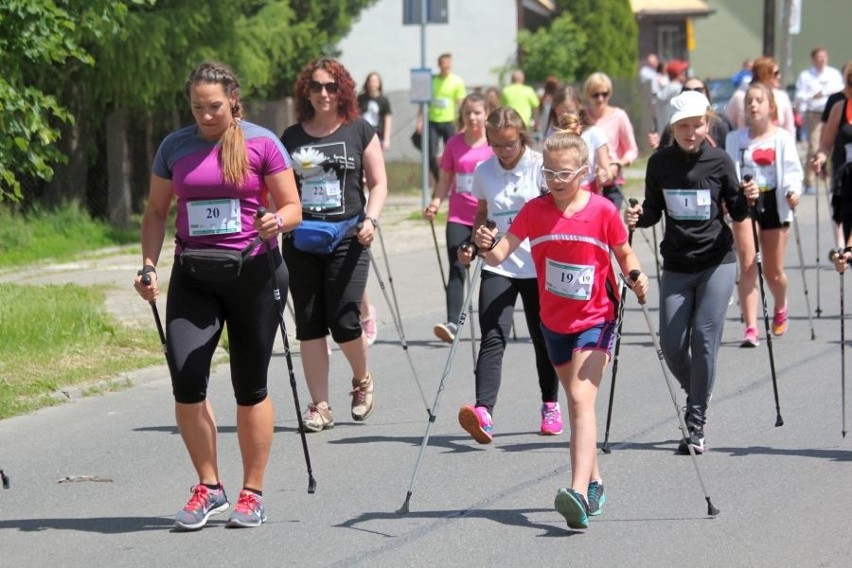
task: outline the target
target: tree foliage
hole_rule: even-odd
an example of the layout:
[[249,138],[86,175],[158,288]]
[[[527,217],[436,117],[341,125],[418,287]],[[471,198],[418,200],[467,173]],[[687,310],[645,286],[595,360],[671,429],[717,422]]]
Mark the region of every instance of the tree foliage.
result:
[[119,24],[126,11],[125,4],[108,0],[69,0],[57,3],[52,0],[4,0],[0,5],[0,89],[0,201],[21,198],[21,177],[30,177],[48,180],[53,176],[53,165],[66,159],[54,145],[59,136],[58,123],[73,121],[74,117],[69,114],[53,89],[61,80],[55,70],[66,65],[92,65],[94,61],[85,44],[107,34]]
[[588,43],[587,35],[581,27],[577,25],[571,14],[565,12],[553,20],[548,27],[540,28],[532,33],[526,30],[519,31],[518,42],[521,54],[521,66],[529,82],[543,82],[552,75],[565,82],[573,82],[580,79],[581,60],[587,49]]
[[[332,50],[334,44],[350,29],[354,16],[376,0],[207,0],[201,8],[197,0],[3,0],[0,4],[0,152],[0,200],[21,198],[21,179],[50,180],[55,166],[66,161],[57,144],[61,132],[69,132],[78,123],[96,124],[102,130],[105,117],[115,110],[173,125],[176,116],[185,115],[188,107],[183,92],[184,82],[190,70],[204,59],[216,59],[231,65],[240,77],[244,97],[280,97],[290,93],[295,76],[309,59]],[[104,142],[83,135],[82,147],[73,151],[93,153],[83,163],[105,161]]]
[[580,28],[584,30],[590,39],[580,57],[577,72],[582,79],[595,71],[601,71],[615,79],[635,77],[638,58],[638,27],[629,0],[558,0],[558,10],[562,13],[569,13]]

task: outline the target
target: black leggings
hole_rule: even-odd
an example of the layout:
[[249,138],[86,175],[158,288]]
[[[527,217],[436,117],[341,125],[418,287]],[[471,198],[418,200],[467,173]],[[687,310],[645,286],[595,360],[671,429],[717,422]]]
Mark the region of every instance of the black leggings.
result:
[[525,318],[535,353],[536,365],[542,402],[556,402],[558,398],[559,382],[555,370],[548,357],[545,341],[540,326],[540,311],[538,287],[536,278],[523,279],[506,277],[483,269],[479,297],[481,338],[479,355],[476,367],[476,406],[484,406],[492,413],[501,383],[502,371],[502,360],[511,326],[515,303],[519,293],[522,299]]
[[465,285],[467,271],[465,266],[458,260],[457,253],[459,247],[472,239],[472,226],[465,225],[449,221],[446,226],[446,240],[449,264],[449,271],[446,292],[447,322],[458,324],[459,315],[463,306]]
[[440,170],[437,160],[438,146],[438,140],[440,137],[445,147],[447,142],[455,133],[455,127],[453,122],[430,122],[428,123],[429,127],[429,169],[436,182],[439,178]]
[[[268,259],[265,252],[245,261],[239,278],[226,283],[205,283],[191,276],[176,256],[169,283],[166,313],[167,345],[172,371],[172,384],[174,397],[177,403],[192,404],[206,400],[212,358],[222,332],[223,326],[227,324],[232,387],[238,405],[249,406],[258,404],[267,397],[267,372],[279,323],[276,303],[274,299]],[[282,292],[282,302],[286,301],[288,273],[277,248],[272,250],[279,285]]]
[[329,331],[337,344],[354,340],[362,336],[360,321],[361,302],[366,287],[369,270],[369,259],[366,248],[360,244],[355,235],[344,239],[331,254],[323,256],[302,252],[294,247],[292,238],[283,238],[283,254],[289,271],[297,276],[290,282],[295,314],[297,340],[305,341],[326,337]]

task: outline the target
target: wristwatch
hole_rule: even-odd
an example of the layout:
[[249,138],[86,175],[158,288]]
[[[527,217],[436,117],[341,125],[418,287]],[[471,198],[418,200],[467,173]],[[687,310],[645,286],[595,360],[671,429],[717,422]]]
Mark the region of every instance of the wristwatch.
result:
[[149,273],[153,273],[156,274],[156,269],[153,265],[147,264],[146,263],[137,273],[138,276],[143,276]]

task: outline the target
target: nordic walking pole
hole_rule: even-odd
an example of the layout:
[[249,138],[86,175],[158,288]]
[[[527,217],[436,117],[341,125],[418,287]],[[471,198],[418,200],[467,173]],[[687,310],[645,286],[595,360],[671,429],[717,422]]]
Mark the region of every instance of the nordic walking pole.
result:
[[[617,374],[624,315],[625,298],[627,289],[627,282],[622,282],[620,299],[618,309],[618,324],[616,336],[616,340],[613,353],[612,376],[609,399],[604,440],[602,450],[605,454],[612,453],[609,444],[609,437]],[[632,244],[635,227],[629,225],[628,230],[628,244],[632,246]],[[632,208],[638,205],[638,200],[634,198],[630,198],[629,203]]]
[[[156,300],[150,300],[149,304],[151,307],[156,326],[161,343],[163,353],[170,373],[170,377],[174,378],[174,371],[167,345],[166,338],[157,306]],[[151,284],[151,278],[149,273],[143,273],[140,280],[142,284],[147,286]]]
[[[471,321],[470,329],[472,358],[474,373],[476,372],[477,357],[475,341],[476,340],[475,333],[475,328],[474,323],[475,322]],[[468,274],[468,284],[469,288],[474,286],[474,282],[470,275],[470,268],[467,266],[466,271]],[[472,298],[471,302],[468,308],[469,313],[472,317],[473,313],[473,309]]]
[[447,286],[447,279],[445,275],[441,254],[437,239],[436,232],[433,219],[429,219],[430,226],[439,266],[440,274],[442,283],[442,287],[446,290]]
[[[404,351],[413,376],[423,402],[428,414],[432,417],[432,411],[429,406],[427,401],[418,375],[410,355],[401,322],[401,316],[395,312],[394,307],[389,296],[378,265],[373,255],[370,246],[364,248],[367,252],[369,260],[374,270],[381,290],[388,305],[396,329],[400,339],[401,346]],[[357,227],[360,231],[361,224]]]
[[800,233],[797,215],[795,209],[792,209],[794,231],[796,244],[800,265],[800,270],[804,292],[811,335],[811,340],[815,340],[815,333],[812,320],[811,312],[810,299],[808,291],[803,255],[800,237]]
[[[845,307],[844,309],[845,297],[844,273],[839,273],[840,281],[840,333],[841,355],[841,402],[842,424],[842,435],[845,439],[847,433],[846,422],[846,383],[845,360]],[[841,250],[832,250],[829,254],[829,261],[834,262],[836,257],[843,254]]]
[[[422,440],[409,486],[404,502],[401,507],[397,510],[397,514],[403,515],[408,513],[410,502],[418,476],[425,450],[427,446],[432,428],[437,417],[437,410],[440,403],[447,379],[451,371],[453,358],[457,349],[461,333],[460,328],[453,339],[435,397],[426,430]],[[465,311],[470,303],[476,286],[472,284],[467,292],[467,296],[462,304],[462,310],[459,315],[458,324],[459,328],[463,327],[467,319]],[[473,280],[474,284],[479,280],[484,258],[478,254],[473,271]],[[496,223],[492,220],[487,220],[486,225],[490,230],[496,227]]]
[[[756,205],[753,203],[749,205],[749,215],[751,219],[752,231],[759,281],[765,327],[770,364],[771,375],[776,409],[776,418],[775,427],[783,426],[784,422],[781,416],[774,356],[772,342],[772,338],[766,301],[762,261],[762,254],[760,250],[759,240],[757,228],[757,214]],[[742,177],[745,182],[751,181],[752,177],[749,173]]]
[[816,247],[816,308],[815,312],[818,318],[820,318],[822,312],[820,298],[820,293],[821,289],[820,284],[820,241],[819,208],[820,190],[818,180],[820,176],[818,172],[814,177],[815,191],[815,213]]
[[[388,276],[388,283],[389,283],[396,313],[400,315],[400,311],[394,285],[392,274],[390,267],[389,260],[386,250],[382,233],[381,226],[377,225],[376,227],[382,252],[383,255]],[[402,329],[402,322],[400,318],[400,329]]]
[[[284,318],[285,302],[282,301],[279,283],[269,241],[264,239],[264,245],[272,281],[273,295],[276,305],[276,310],[278,314],[280,331],[284,345],[285,355],[294,402],[299,431],[309,480],[308,493],[313,494],[316,490],[316,481],[313,474],[305,430],[299,399],[289,343]],[[268,211],[263,207],[259,207],[256,213],[257,218],[263,217]]]
[[[656,331],[646,304],[646,298],[639,298],[639,303],[644,315],[649,332],[659,361],[662,369],[664,378],[670,394],[680,426],[682,437],[690,453],[704,497],[708,507],[706,512],[710,516],[716,516],[720,511],[713,506],[711,499],[706,489],[693,446],[689,443],[688,436],[688,429],[685,420],[678,407],[676,393],[667,367],[664,360],[664,357]],[[634,283],[642,273],[638,270],[632,270],[629,275],[630,278]],[[624,275],[620,275],[623,280]]]

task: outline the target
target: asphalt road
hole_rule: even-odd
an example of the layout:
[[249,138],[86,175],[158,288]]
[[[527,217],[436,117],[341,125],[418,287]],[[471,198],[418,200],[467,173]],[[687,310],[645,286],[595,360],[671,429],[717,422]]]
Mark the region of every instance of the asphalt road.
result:
[[[349,371],[338,350],[332,356],[332,401],[337,427],[307,438],[318,490],[310,495],[285,359],[279,348],[272,363],[271,392],[277,409],[276,436],[265,489],[269,523],[251,531],[224,529],[225,514],[197,533],[175,533],[171,519],[188,497],[195,476],[175,427],[171,394],[165,365],[131,374],[132,389],[83,399],[0,423],[0,466],[11,476],[12,488],[0,492],[0,566],[396,566],[514,566],[545,565],[616,567],[851,566],[852,562],[852,437],[841,437],[839,279],[825,260],[830,245],[823,199],[820,250],[816,248],[815,197],[804,197],[799,211],[811,308],[823,311],[813,322],[816,339],[811,338],[794,238],[787,251],[791,323],[789,333],[772,341],[784,427],[777,427],[766,340],[755,350],[739,349],[742,330],[736,304],[731,305],[706,432],[709,449],[698,461],[706,490],[720,515],[708,517],[704,493],[690,458],[674,454],[679,434],[674,408],[640,308],[631,295],[627,305],[608,455],[599,455],[608,499],[604,511],[585,532],[570,530],[552,507],[556,489],[569,483],[568,433],[549,438],[538,436],[539,407],[533,357],[522,317],[516,316],[518,340],[508,344],[492,445],[478,446],[457,426],[456,409],[473,398],[472,355],[467,327],[437,404],[435,399],[450,349],[432,336],[432,325],[443,318],[444,303],[428,224],[398,218],[385,236],[408,349],[404,350],[375,277],[369,287],[380,314],[379,339],[370,352],[376,379],[376,411],[366,423],[354,423],[348,415]],[[220,365],[211,379],[211,396],[218,413],[221,477],[232,500],[238,495],[241,473],[228,368]],[[85,269],[93,281],[129,284],[138,260],[121,254]],[[427,423],[427,403],[436,417],[406,516],[396,513],[406,497]],[[111,310],[153,325],[145,302],[116,292]],[[603,436],[610,382],[609,371],[598,400],[599,441]],[[649,274],[655,274],[650,248],[640,234],[633,243]],[[51,280],[29,271],[3,278],[36,283]],[[293,355],[302,406],[307,400],[298,353]],[[656,280],[652,278],[651,309],[657,326]],[[408,363],[409,355],[425,394],[424,403]],[[389,295],[389,279],[379,250],[375,251]],[[52,272],[76,279],[74,266]],[[817,288],[816,257],[822,267]]]

